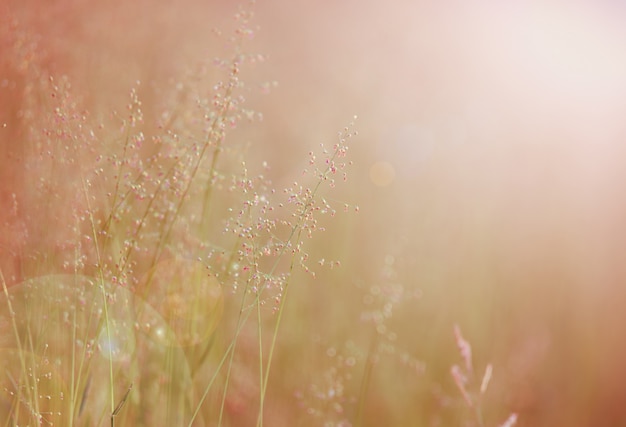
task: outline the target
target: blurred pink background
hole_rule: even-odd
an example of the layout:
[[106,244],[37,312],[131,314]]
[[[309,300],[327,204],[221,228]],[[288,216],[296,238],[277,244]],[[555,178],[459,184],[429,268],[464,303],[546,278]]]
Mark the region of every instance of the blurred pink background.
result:
[[[272,165],[275,184],[280,188],[303,169],[309,149],[329,140],[356,115],[359,137],[350,150],[355,164],[349,187],[340,197],[361,206],[345,245],[344,268],[355,281],[374,277],[386,256],[395,259],[400,281],[422,291],[421,302],[406,313],[407,323],[400,326],[416,356],[432,367],[430,375],[450,387],[447,368],[454,357],[453,324],[459,322],[481,363],[494,362],[495,401],[519,413],[521,426],[626,426],[622,408],[626,393],[626,171],[626,5],[616,1],[531,2],[459,1],[268,1],[259,1],[254,8],[259,28],[248,48],[268,56],[266,61],[246,71],[244,78],[253,89],[248,102],[264,114],[263,123],[239,130],[241,137],[254,141],[252,151]],[[196,60],[228,50],[211,29],[233,27],[234,2],[61,0],[45,2],[10,0],[0,7],[0,203],[0,264],[6,277],[19,277],[20,248],[35,248],[40,237],[24,232],[35,220],[32,206],[12,209],[15,192],[17,198],[31,186],[19,165],[23,134],[18,121],[27,56],[17,59],[6,54],[24,29],[37,36],[33,51],[49,73],[67,74],[93,117],[105,116],[112,105],[122,109],[130,86],[140,79],[145,115],[156,114],[159,88]],[[420,332],[410,336],[417,319]]]

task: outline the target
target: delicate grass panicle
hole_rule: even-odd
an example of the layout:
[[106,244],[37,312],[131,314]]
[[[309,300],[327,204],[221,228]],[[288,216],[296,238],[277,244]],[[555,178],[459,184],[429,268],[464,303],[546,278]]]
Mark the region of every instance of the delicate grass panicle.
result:
[[[488,425],[484,419],[484,404],[483,400],[492,377],[493,369],[492,365],[488,364],[480,381],[475,377],[472,359],[472,351],[470,343],[464,338],[458,325],[454,325],[454,332],[456,343],[463,362],[463,365],[452,365],[450,372],[452,377],[460,393],[467,408],[473,412],[474,418],[470,425],[474,425],[480,427],[484,427]],[[513,427],[517,422],[517,414],[513,413],[498,427]]]
[[[53,68],[34,35],[15,21],[2,36],[3,64],[19,95],[11,125],[20,147],[12,153],[18,176],[28,183],[13,189],[13,220],[26,230],[7,252],[13,261],[9,274],[0,269],[0,426],[110,426],[367,425],[378,404],[415,406],[410,393],[402,400],[381,391],[393,364],[413,383],[426,369],[398,331],[401,315],[418,294],[398,276],[396,258],[386,255],[381,280],[361,281],[359,269],[343,274],[338,257],[351,258],[314,238],[326,229],[342,223],[344,212],[360,210],[340,193],[351,169],[350,148],[356,132],[351,122],[335,138],[302,155],[303,172],[275,188],[271,165],[253,153],[246,130],[264,117],[247,105],[274,83],[248,83],[247,74],[265,60],[262,55],[248,52],[248,43],[255,35],[253,4],[237,12],[230,37],[216,30],[215,39],[228,53],[185,68],[167,82],[135,80],[122,107],[92,104],[70,77]],[[471,348],[456,330],[464,365],[451,371],[468,407],[475,408],[478,425],[483,426],[479,407],[492,370],[489,366],[478,395],[472,394]],[[514,415],[503,426],[513,426]],[[306,286],[317,276],[316,286]]]

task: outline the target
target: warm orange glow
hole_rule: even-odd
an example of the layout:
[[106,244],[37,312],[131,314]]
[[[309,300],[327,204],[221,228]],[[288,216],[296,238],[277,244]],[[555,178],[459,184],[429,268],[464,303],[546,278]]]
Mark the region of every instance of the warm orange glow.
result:
[[370,179],[375,186],[381,187],[385,187],[391,184],[395,178],[395,171],[393,167],[390,163],[386,162],[376,162],[371,166],[370,171]]
[[[40,371],[51,378],[50,393],[64,392],[66,399],[42,404],[40,410],[74,411],[77,426],[108,416],[132,381],[136,383],[119,415],[119,425],[161,425],[166,411],[171,425],[213,425],[218,413],[226,425],[298,425],[477,425],[475,405],[484,405],[484,426],[610,426],[623,424],[626,346],[621,325],[626,321],[626,7],[614,1],[461,2],[390,0],[315,2],[268,0],[238,10],[234,2],[111,0],[103,2],[8,0],[0,8],[0,321],[1,370],[0,421],[10,426],[16,415],[34,418],[36,399],[25,360],[39,367],[54,349],[58,365]],[[103,327],[104,301],[111,304],[109,325],[132,325],[117,343]],[[69,293],[67,283],[95,285],[86,296]],[[15,324],[8,300],[28,314]],[[58,345],[46,348],[47,330],[54,332]],[[76,331],[94,336],[74,346]],[[26,335],[39,341],[18,349]],[[113,357],[121,341],[131,349]],[[36,291],[43,283],[54,295]]]

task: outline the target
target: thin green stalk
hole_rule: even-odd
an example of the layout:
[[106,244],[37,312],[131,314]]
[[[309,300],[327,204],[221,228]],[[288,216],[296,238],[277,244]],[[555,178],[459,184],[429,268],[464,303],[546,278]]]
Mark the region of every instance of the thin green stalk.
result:
[[[233,339],[228,347],[225,352],[224,355],[218,364],[213,375],[205,388],[204,392],[200,399],[192,416],[188,425],[188,427],[192,426],[194,421],[198,414],[202,405],[206,399],[210,390],[220,371],[226,361],[229,357],[234,351],[237,341],[236,339]],[[238,326],[235,332],[236,338],[241,332],[246,322],[250,312],[248,311],[242,322]],[[232,362],[232,356],[231,359]]]
[[[222,283],[226,283],[230,275],[230,270],[232,267],[235,257],[236,249],[239,245],[241,239],[242,238],[238,237],[235,243],[223,270],[223,274],[220,278]],[[206,347],[199,358],[195,363],[195,366],[202,366],[209,354],[212,346],[210,343]],[[215,335],[215,333],[211,339],[213,342]]]
[[[218,422],[218,427],[221,427],[225,406],[226,399],[229,385],[236,345],[240,332],[247,321],[249,314],[244,317],[243,314],[245,310],[246,295],[247,295],[250,288],[250,285],[252,278],[259,275],[259,271],[255,269],[255,270],[249,272],[245,288],[242,295],[241,304],[238,316],[235,336],[233,337],[233,341],[235,344],[231,353],[225,380],[224,390],[222,394],[222,400],[220,406],[220,412]],[[234,249],[229,260],[229,265],[233,260],[235,251]],[[260,300],[256,298],[257,307],[260,307]],[[258,265],[258,261],[255,256],[254,266]],[[236,248],[240,239],[238,238],[235,248]],[[259,328],[259,337],[261,336],[260,327]],[[262,357],[261,360],[261,371],[262,373]],[[250,216],[250,209],[248,209],[248,213]],[[260,323],[260,312],[259,314],[259,325]],[[260,350],[260,354],[262,355],[262,350]]]
[[[265,376],[261,386],[262,388],[261,395],[264,396],[266,392],[268,383],[270,370],[272,362],[278,334],[287,298],[288,289],[295,265],[296,254],[294,253],[291,259],[291,263],[289,269],[289,280],[285,283],[278,311],[268,356],[267,364],[265,370]],[[296,241],[300,241],[304,223],[306,222],[306,218],[310,214],[319,189],[326,178],[331,172],[330,166],[338,155],[338,151],[335,151],[328,162],[329,165],[323,173],[303,205],[302,210],[299,216],[300,220],[293,226],[289,237],[287,243],[291,242],[297,231]],[[262,427],[263,423],[263,407],[261,406],[259,410],[259,416],[257,420],[257,426]],[[279,261],[286,249],[287,245],[285,245],[279,255],[272,269],[272,273],[277,266]]]
[[33,379],[32,386],[32,402],[34,402],[34,411],[39,417],[41,414],[39,408],[39,402],[38,395],[39,397],[38,386],[38,376],[36,371],[37,365],[35,358],[35,352],[32,340],[32,334],[30,328],[30,322],[26,323],[28,342],[30,349],[29,353],[31,366],[31,375]]
[[[265,369],[265,375],[262,380],[261,389],[261,399],[258,418],[257,421],[257,426],[262,427],[263,423],[263,411],[264,397],[266,393],[273,356],[276,345],[278,333],[285,307],[291,277],[295,264],[295,253],[292,257],[289,269],[289,279],[285,284],[283,290],[272,337],[272,339],[269,351],[267,365]],[[297,235],[297,241],[299,241],[301,236],[302,229],[300,226]]]
[[[103,226],[103,231],[105,231],[105,236],[108,236],[108,230],[113,220],[113,215],[115,211],[118,197],[119,193],[119,189],[123,170],[123,163],[122,161],[117,174],[117,177],[113,194],[113,198],[111,204],[112,208],[110,214],[106,220]],[[130,138],[130,129],[127,125],[126,130],[125,139],[122,158],[123,160],[126,156]],[[105,241],[104,243],[106,246],[106,241],[109,237],[105,237]]]
[[237,323],[236,332],[231,343],[232,350],[230,352],[228,366],[225,380],[224,389],[222,393],[222,400],[220,406],[220,411],[218,419],[218,427],[221,427],[223,419],[224,409],[230,381],[235,351],[238,340],[239,333],[243,328],[247,320],[248,316],[244,316],[246,295],[249,288],[250,279],[249,277],[246,287],[243,292]]
[[[190,427],[197,416],[203,403],[204,403],[213,384],[227,359],[229,360],[228,366],[222,399],[219,418],[218,419],[218,426],[221,426],[225,404],[225,401],[228,388],[233,360],[238,338],[252,311],[245,309],[245,297],[249,288],[250,280],[253,274],[251,272],[243,293],[240,309],[234,336],[220,361],[217,366],[213,375],[205,388],[204,392],[197,405],[188,426]],[[261,289],[255,298],[255,305],[259,301]],[[276,266],[274,264],[274,270]]]
[[96,230],[95,222],[89,201],[89,197],[85,182],[83,177],[81,177],[82,184],[85,195],[88,213],[90,221],[97,261],[99,277],[99,285],[102,295],[105,321],[105,325],[108,345],[109,357],[109,384],[111,400],[111,413],[113,413],[115,409],[114,387],[112,347],[110,344],[111,342],[111,334],[106,291],[104,285],[105,281],[104,280],[103,267],[98,244],[98,238]]
[[[78,392],[78,387],[82,382],[83,372],[88,372],[92,359],[87,357],[87,345],[83,345],[78,370],[78,375],[76,379],[76,392]],[[89,333],[94,317],[94,309],[90,310],[88,319],[84,329],[84,334],[82,337],[82,342],[86,343],[90,340]],[[81,396],[81,404],[79,407],[79,411],[78,415],[80,416],[82,412],[84,403],[90,386],[91,378],[88,378],[82,393]],[[75,392],[73,404],[75,409],[78,399],[78,393]],[[92,307],[96,300],[97,296],[95,293],[90,303],[90,307]],[[79,284],[75,281],[74,288],[78,288]],[[99,320],[98,325],[98,330],[101,323]],[[74,310],[74,319],[76,314]],[[73,325],[77,325],[75,321]]]
[[[11,320],[13,331],[18,349],[20,360],[22,372],[22,377],[28,382],[29,377],[26,366],[26,362],[24,356],[24,352],[17,326],[15,319],[15,312],[12,306],[11,300],[8,293],[8,288],[4,277],[1,268],[0,270],[0,279],[6,299],[9,310],[9,315]],[[27,384],[26,388],[28,395],[28,400],[31,400],[30,386]],[[21,394],[21,388],[18,383],[16,386],[17,388],[16,392],[18,393],[18,402],[19,400],[19,394]]]
[[[257,299],[256,307],[257,315],[258,334],[259,354],[259,376],[260,384],[263,384],[264,379],[263,370],[263,348],[262,329],[261,308],[260,299]],[[265,389],[262,388],[260,394],[259,405],[259,416],[262,420],[263,415],[263,411],[265,398]]]
[[76,311],[72,310],[73,317],[72,326],[72,337],[71,344],[72,348],[71,357],[70,387],[70,408],[69,427],[73,427],[74,423],[76,396],[75,371],[75,367],[76,357],[75,353],[74,344],[76,340]]
[[208,230],[206,229],[209,223],[210,203],[211,198],[213,189],[213,184],[212,180],[216,172],[219,155],[222,149],[221,144],[218,144],[213,151],[211,163],[209,170],[209,181],[206,188],[204,196],[201,218],[201,232],[204,237]]

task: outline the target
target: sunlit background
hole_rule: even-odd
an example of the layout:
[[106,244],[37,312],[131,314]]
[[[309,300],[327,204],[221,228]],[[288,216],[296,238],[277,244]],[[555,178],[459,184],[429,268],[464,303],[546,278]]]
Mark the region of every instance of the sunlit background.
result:
[[[354,289],[365,289],[388,280],[420,295],[399,304],[394,319],[398,346],[424,365],[409,375],[398,368],[383,371],[366,416],[366,425],[464,425],[442,415],[452,403],[440,396],[460,397],[449,374],[450,365],[459,361],[452,326],[458,324],[472,345],[479,376],[487,363],[494,365],[487,425],[497,425],[511,412],[518,413],[520,426],[626,426],[623,404],[626,394],[626,187],[626,5],[618,1],[528,2],[462,1],[303,1],[267,0],[254,5],[258,30],[247,46],[267,58],[244,74],[253,90],[247,101],[263,114],[263,122],[238,130],[256,159],[268,162],[275,186],[284,188],[306,165],[308,151],[332,140],[355,115],[359,136],[351,142],[350,155],[354,163],[348,182],[334,197],[361,209],[322,237],[314,252],[332,251],[343,267],[320,275],[337,289],[320,297],[341,298],[347,310],[326,310],[324,301],[312,301],[299,332],[301,341],[349,341],[349,331],[362,335],[350,315],[360,311]],[[27,192],[31,183],[15,163],[21,152],[18,122],[20,76],[3,54],[15,32],[14,22],[37,35],[37,50],[52,73],[67,74],[93,117],[106,116],[110,105],[123,106],[130,87],[140,80],[144,108],[149,114],[160,87],[189,65],[189,58],[212,57],[225,49],[212,30],[232,27],[235,2],[58,0],[46,2],[10,1],[0,8],[0,151],[0,255],[4,276],[19,279],[19,260],[9,255],[9,248],[35,245],[38,238],[25,231],[38,214],[12,210],[13,193]],[[388,402],[401,390],[403,402]],[[404,423],[394,411],[413,416]],[[325,328],[315,332],[316,321]]]

